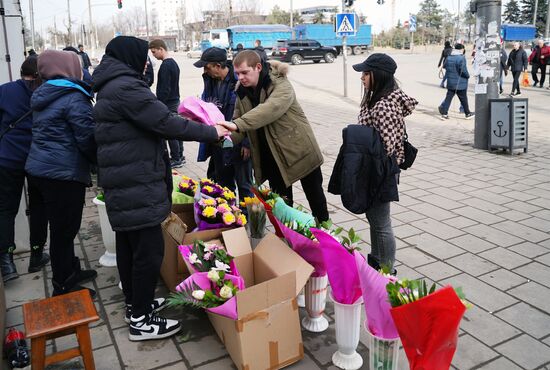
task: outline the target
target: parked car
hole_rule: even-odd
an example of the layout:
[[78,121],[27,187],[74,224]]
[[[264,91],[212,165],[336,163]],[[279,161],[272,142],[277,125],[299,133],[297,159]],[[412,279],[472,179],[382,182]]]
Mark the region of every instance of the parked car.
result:
[[197,59],[201,57],[202,53],[202,51],[200,47],[196,47],[192,49],[191,48],[188,52],[187,50],[187,57],[191,59],[191,58],[195,58]]
[[274,46],[272,52],[271,59],[279,60],[285,62],[289,62],[295,65],[300,64],[306,60],[311,60],[315,63],[319,63],[322,59],[327,63],[332,63],[336,58],[338,53],[336,48],[322,46],[318,41],[312,40],[278,40]]

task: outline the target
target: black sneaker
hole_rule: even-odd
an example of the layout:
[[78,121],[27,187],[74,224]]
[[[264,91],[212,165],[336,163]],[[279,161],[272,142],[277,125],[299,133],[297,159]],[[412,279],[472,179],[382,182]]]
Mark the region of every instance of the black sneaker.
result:
[[[167,302],[165,298],[156,298],[151,305],[153,314],[154,313],[158,313],[159,312],[166,307],[167,307]],[[125,317],[124,318],[125,322],[129,324],[131,323],[132,310],[132,306],[130,305],[126,305]]]
[[168,319],[161,317],[154,313],[143,315],[137,318],[133,316],[131,318],[129,333],[129,341],[137,341],[159,339],[170,337],[180,331],[182,325],[176,320]]
[[471,119],[473,118],[475,114],[473,113],[467,113],[466,115],[465,113],[465,118],[467,119]]
[[183,167],[183,162],[181,161],[172,161],[171,164],[171,168],[179,168]]

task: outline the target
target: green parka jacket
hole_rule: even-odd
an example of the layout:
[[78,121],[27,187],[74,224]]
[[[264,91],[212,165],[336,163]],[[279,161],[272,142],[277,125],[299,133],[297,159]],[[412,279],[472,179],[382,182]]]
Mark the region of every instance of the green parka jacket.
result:
[[279,169],[286,186],[290,186],[310,173],[323,163],[323,158],[312,129],[301,107],[296,98],[294,90],[287,77],[288,65],[277,61],[270,61],[270,73],[271,83],[267,89],[262,89],[260,97],[260,104],[254,108],[252,103],[248,97],[237,97],[233,121],[237,126],[239,131],[248,135],[251,145],[254,174],[257,182],[261,184],[266,180],[262,174],[258,133],[256,131],[263,126],[269,148]]

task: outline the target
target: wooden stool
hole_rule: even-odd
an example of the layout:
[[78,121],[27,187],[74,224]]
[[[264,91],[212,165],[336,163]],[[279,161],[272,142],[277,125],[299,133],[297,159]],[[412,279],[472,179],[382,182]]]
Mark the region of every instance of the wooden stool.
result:
[[[31,338],[31,357],[33,370],[41,370],[50,364],[70,359],[75,357],[82,356],[84,364],[86,370],[94,370],[95,366],[92,351],[91,340],[88,323],[100,320],[88,290],[79,291],[27,303],[23,305],[23,313],[27,339]],[[76,334],[80,346],[45,356],[46,341],[71,334]]]

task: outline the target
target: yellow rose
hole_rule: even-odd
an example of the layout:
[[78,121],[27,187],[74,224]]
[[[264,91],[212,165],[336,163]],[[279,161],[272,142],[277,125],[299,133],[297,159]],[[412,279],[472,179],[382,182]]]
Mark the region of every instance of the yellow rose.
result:
[[204,208],[202,212],[202,215],[207,218],[212,218],[216,217],[217,211],[215,207],[211,206],[208,206]]
[[230,212],[228,212],[223,214],[222,218],[225,225],[232,225],[236,220],[235,216]]

